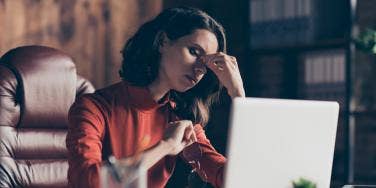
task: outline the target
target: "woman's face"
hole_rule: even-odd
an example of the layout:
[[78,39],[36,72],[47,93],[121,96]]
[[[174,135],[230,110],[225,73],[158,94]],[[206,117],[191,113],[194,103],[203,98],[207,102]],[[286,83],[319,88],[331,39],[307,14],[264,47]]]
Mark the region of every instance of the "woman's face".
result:
[[203,29],[197,29],[191,34],[184,36],[173,41],[168,39],[165,35],[164,41],[159,50],[161,54],[161,59],[158,80],[171,89],[181,92],[183,92],[195,86],[203,77],[206,72],[206,67],[202,62],[198,62],[198,58],[203,55],[216,53],[218,48],[218,42],[216,36],[211,32],[207,30]]

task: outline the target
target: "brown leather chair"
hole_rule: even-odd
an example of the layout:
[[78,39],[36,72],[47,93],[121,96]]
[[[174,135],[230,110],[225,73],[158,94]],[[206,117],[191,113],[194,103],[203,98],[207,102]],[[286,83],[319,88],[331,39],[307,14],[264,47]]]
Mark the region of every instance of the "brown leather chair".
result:
[[68,167],[65,140],[67,129],[67,114],[70,106],[74,101],[76,97],[84,93],[94,92],[94,89],[90,82],[77,75],[75,66],[72,60],[69,56],[62,52],[52,48],[40,46],[25,46],[11,50],[2,56],[0,60],[0,187],[67,187],[67,171]]

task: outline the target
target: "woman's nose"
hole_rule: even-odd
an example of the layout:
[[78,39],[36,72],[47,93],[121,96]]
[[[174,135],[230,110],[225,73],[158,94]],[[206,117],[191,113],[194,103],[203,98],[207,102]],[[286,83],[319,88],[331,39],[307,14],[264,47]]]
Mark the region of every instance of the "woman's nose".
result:
[[205,65],[202,63],[196,63],[193,68],[194,72],[196,75],[197,76],[203,75],[206,74],[207,70]]

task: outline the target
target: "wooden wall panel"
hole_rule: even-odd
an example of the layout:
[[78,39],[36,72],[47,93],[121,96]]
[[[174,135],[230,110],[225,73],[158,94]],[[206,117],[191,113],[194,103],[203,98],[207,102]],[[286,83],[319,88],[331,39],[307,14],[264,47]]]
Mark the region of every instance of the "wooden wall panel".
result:
[[121,63],[121,56],[120,52],[124,45],[126,40],[131,37],[141,24],[150,19],[156,16],[162,9],[162,0],[131,0],[125,1],[113,0],[109,0],[109,8],[111,11],[111,18],[109,21],[107,28],[109,30],[106,32],[111,34],[108,37],[108,41],[112,41],[107,45],[108,54],[106,56],[108,62],[112,62],[106,66],[110,66],[109,67],[106,78],[107,82],[111,83],[115,82],[119,78],[118,73]]
[[76,64],[78,73],[92,81],[94,85],[98,88],[111,84],[119,80],[118,71],[121,61],[120,52],[125,42],[142,23],[158,14],[161,10],[162,6],[162,0],[0,0],[0,55],[13,48],[23,45],[46,45],[60,49],[72,56]]

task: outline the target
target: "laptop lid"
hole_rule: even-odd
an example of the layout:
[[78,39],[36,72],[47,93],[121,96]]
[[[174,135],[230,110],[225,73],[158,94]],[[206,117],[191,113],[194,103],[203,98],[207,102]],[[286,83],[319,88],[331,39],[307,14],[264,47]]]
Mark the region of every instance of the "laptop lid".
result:
[[292,181],[296,181],[300,178],[304,178],[317,184],[317,188],[329,188],[331,175],[332,166],[339,109],[338,103],[334,102],[299,100],[267,99],[258,98],[236,98],[233,102],[231,111],[229,140],[228,143],[228,159],[225,171],[225,188],[242,187],[275,188],[292,188]]

